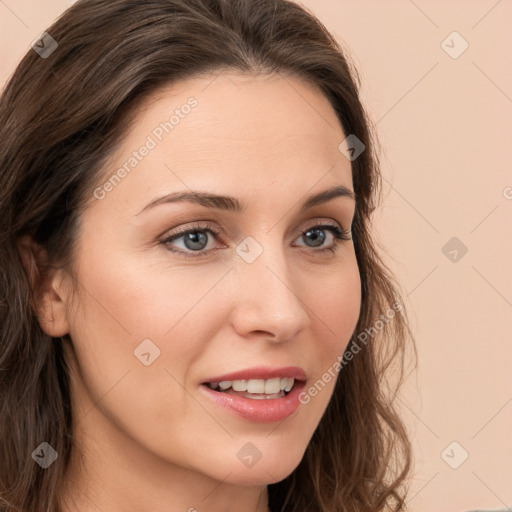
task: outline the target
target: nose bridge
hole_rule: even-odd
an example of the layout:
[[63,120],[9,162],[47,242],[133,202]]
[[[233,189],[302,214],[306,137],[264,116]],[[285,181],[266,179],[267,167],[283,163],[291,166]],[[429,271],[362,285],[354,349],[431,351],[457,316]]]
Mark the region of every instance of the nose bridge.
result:
[[236,264],[237,286],[241,287],[237,295],[237,329],[245,332],[254,331],[263,331],[272,333],[279,340],[285,340],[292,337],[295,333],[308,325],[310,320],[306,307],[297,290],[301,284],[294,276],[288,257],[281,241],[274,236],[267,234],[261,244],[252,237],[248,237],[238,246],[237,251],[240,257]]

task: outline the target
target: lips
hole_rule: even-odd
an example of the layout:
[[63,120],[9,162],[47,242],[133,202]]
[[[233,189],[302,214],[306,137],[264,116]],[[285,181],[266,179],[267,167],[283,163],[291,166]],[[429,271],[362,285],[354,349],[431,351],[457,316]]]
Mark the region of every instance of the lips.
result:
[[[204,380],[199,387],[200,391],[207,399],[228,412],[249,421],[258,422],[273,422],[280,421],[294,414],[300,406],[299,395],[304,388],[307,378],[306,372],[299,366],[273,367],[259,366],[224,374],[214,375]],[[265,393],[252,393],[248,391],[235,391],[231,386],[246,389],[250,388],[254,391],[261,391],[261,385],[265,382]],[[279,390],[279,393],[274,393],[278,381],[285,384],[284,388],[290,391]],[[225,390],[221,389],[220,382]],[[267,390],[267,384],[271,386]]]
[[307,378],[306,372],[301,368],[296,366],[280,367],[275,367],[273,368],[261,366],[259,367],[254,367],[221,375],[216,375],[208,378],[203,381],[202,384],[218,383],[224,381],[260,379],[265,380],[276,378],[292,378],[298,381],[306,382]]
[[[199,389],[200,393],[208,400],[221,409],[231,414],[248,421],[267,423],[281,421],[295,414],[301,406],[299,397],[305,386],[305,381],[296,380],[290,391],[286,395],[283,390],[280,394],[270,395],[252,395],[249,393],[241,393],[212,390],[208,384],[200,384]],[[228,374],[214,378],[222,378],[241,375],[241,371],[234,374]],[[258,377],[262,375],[259,369]],[[242,376],[247,376],[247,373],[243,373]],[[304,376],[300,372],[299,376]]]

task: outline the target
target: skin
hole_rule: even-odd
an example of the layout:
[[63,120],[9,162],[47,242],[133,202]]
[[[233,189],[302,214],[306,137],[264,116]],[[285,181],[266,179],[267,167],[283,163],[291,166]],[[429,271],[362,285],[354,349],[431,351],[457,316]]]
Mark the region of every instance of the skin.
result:
[[[111,176],[165,119],[193,95],[199,104],[101,201],[93,197],[82,216],[77,249],[73,263],[76,281],[63,268],[42,279],[37,308],[39,323],[46,333],[57,338],[69,333],[73,347],[65,346],[70,363],[75,436],[77,443],[62,491],[63,511],[136,511],[197,512],[268,511],[266,485],[285,479],[297,466],[331,398],[335,383],[334,378],[308,403],[283,422],[261,423],[245,420],[214,404],[199,391],[200,383],[210,376],[259,365],[274,367],[296,365],[307,371],[308,386],[317,381],[345,349],[358,321],[361,296],[360,277],[352,240],[340,242],[336,253],[318,250],[335,245],[333,234],[326,229],[324,245],[317,247],[302,233],[328,220],[350,230],[356,204],[352,198],[338,197],[299,214],[299,207],[307,196],[339,184],[353,190],[350,162],[337,148],[345,136],[333,108],[320,92],[295,77],[275,75],[254,76],[225,71],[212,82],[212,76],[196,78],[162,89],[141,107],[132,126],[108,164],[106,176]],[[233,196],[247,204],[244,213],[222,211],[183,202],[161,205],[137,215],[153,199],[170,192],[190,189]],[[182,237],[166,244],[162,241],[173,233],[207,221],[221,232],[218,238],[210,234],[202,256],[186,259],[168,248],[193,253]],[[263,253],[250,265],[234,250],[249,235],[263,247]],[[160,356],[146,367],[134,355],[134,350],[147,337],[160,349]],[[236,454],[249,441],[263,454],[255,465],[246,468]],[[38,258],[44,258],[44,251],[23,243]]]

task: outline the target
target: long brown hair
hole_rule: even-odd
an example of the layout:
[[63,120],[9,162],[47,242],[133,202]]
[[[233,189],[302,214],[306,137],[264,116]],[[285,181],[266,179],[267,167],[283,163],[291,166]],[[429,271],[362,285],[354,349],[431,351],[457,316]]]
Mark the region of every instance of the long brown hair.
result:
[[[385,263],[371,228],[371,215],[380,203],[381,183],[376,137],[359,97],[361,79],[340,45],[316,17],[301,6],[286,0],[79,0],[46,30],[59,46],[55,48],[47,36],[39,46],[48,49],[44,59],[34,48],[28,51],[9,80],[0,98],[0,461],[0,511],[59,511],[58,487],[67,469],[73,444],[69,374],[61,343],[43,332],[34,313],[32,284],[17,249],[17,242],[26,234],[47,251],[49,266],[71,269],[79,228],[77,221],[101,176],[103,164],[119,142],[137,105],[160,87],[187,78],[229,69],[250,73],[280,73],[294,75],[318,88],[328,98],[346,134],[354,134],[366,149],[351,162],[356,203],[352,232],[362,283],[362,302],[359,321],[345,353],[331,400],[298,467],[285,479],[267,487],[271,512],[372,512],[403,509],[412,460],[410,443],[393,398],[404,377],[404,355],[414,344],[399,286]],[[45,470],[32,460],[31,454],[44,440],[58,452],[58,459]],[[386,312],[397,311],[391,319]]]

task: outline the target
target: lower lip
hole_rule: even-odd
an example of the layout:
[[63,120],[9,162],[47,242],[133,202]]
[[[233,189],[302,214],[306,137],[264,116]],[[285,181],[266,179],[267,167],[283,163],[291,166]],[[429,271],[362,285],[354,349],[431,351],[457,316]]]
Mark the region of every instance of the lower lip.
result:
[[238,416],[251,421],[266,423],[281,421],[293,414],[298,408],[300,404],[299,396],[306,384],[301,381],[296,381],[294,386],[290,392],[282,398],[268,399],[252,399],[226,393],[214,391],[207,385],[200,385],[200,388],[205,395],[217,404],[229,410]]

